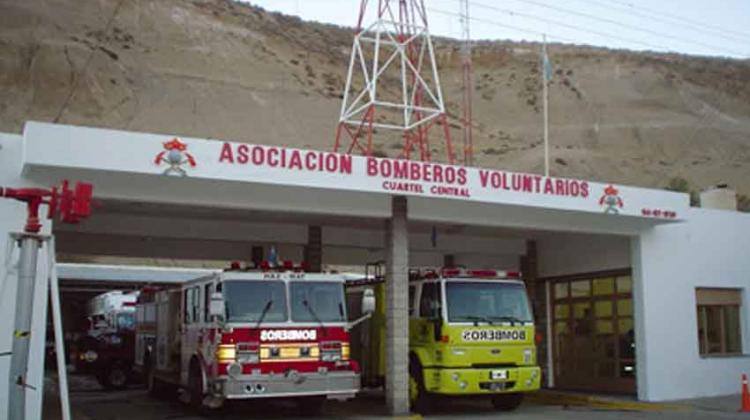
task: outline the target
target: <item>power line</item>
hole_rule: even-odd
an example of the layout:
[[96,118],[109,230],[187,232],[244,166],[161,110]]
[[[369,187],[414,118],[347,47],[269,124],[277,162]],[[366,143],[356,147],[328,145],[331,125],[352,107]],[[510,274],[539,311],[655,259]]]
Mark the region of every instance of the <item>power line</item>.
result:
[[[541,37],[546,34],[550,38],[563,42],[574,43],[578,42],[572,39],[544,32],[532,30],[512,25],[505,24],[494,21],[470,16],[469,20],[480,23],[496,26],[501,28],[508,29]],[[443,15],[454,17],[461,17],[458,13],[443,10],[430,7],[427,8],[432,13],[437,13]]]
[[[83,67],[81,72],[74,77],[71,87],[53,122],[58,123],[73,97],[73,96],[77,89],[80,76],[86,72],[91,62],[96,49],[92,48]],[[120,0],[106,23],[104,30],[104,33],[108,33],[113,22],[125,0]]]
[[[507,14],[524,17],[532,19],[578,31],[590,33],[601,37],[628,43],[641,45],[652,49],[673,52],[673,50],[665,46],[627,38],[604,32],[583,28],[573,25],[548,19],[536,17],[537,16],[523,14],[512,11],[506,11]],[[483,19],[481,21],[499,26],[509,26],[511,25],[500,24],[496,22]],[[544,35],[546,32],[533,31],[525,29],[521,31],[534,33],[540,36]],[[430,9],[439,13],[448,14],[455,16],[458,16],[456,14],[435,9]],[[567,41],[574,43],[578,43],[581,41],[575,41],[568,38]],[[559,39],[562,37],[556,36],[552,36]],[[519,30],[517,26],[512,29]],[[470,3],[475,5],[477,3]]]
[[[730,51],[734,54],[741,55],[745,54],[725,49],[721,47],[689,39],[685,39],[668,34],[629,24],[616,20],[602,17],[587,13],[550,5],[534,0],[512,0],[515,1],[530,4],[568,14],[602,22],[641,32],[685,42],[689,42],[698,45],[714,49]],[[727,37],[720,35],[720,37],[731,40],[735,40],[735,38]],[[741,40],[741,41],[750,42],[750,38]],[[480,7],[492,7],[490,6],[481,6],[477,3],[473,3]],[[700,31],[707,35],[710,32]]]
[[[651,16],[664,16],[674,21],[679,22],[684,26],[695,28],[704,28],[713,31],[726,34],[733,34],[742,38],[736,38],[734,39],[747,42],[748,37],[750,37],[750,33],[746,33],[708,25],[702,22],[696,21],[679,16],[639,6],[640,9],[651,13]],[[628,9],[631,13],[645,17],[649,17],[650,15],[639,11],[634,4],[615,0],[586,0],[595,3],[603,4],[605,2],[618,5],[621,9]],[[667,19],[666,23],[674,24],[674,22],[670,23]],[[660,21],[665,22],[663,18]]]
[[[607,36],[613,38],[618,38],[621,40],[627,40],[627,42],[636,43],[653,48],[671,50],[671,49],[646,42],[629,39],[590,29],[551,19],[540,17],[529,13],[519,12],[510,9],[506,9],[475,2],[470,3],[477,7],[508,14],[512,16],[517,16],[539,21],[583,32],[587,32],[601,36]],[[638,30],[666,38],[670,38],[678,41],[692,43],[703,47],[722,51],[741,56],[746,56],[746,54],[709,44],[693,41],[687,41],[681,38],[666,34],[646,29],[636,28]],[[601,18],[591,15],[576,12],[568,11],[570,13],[574,13],[604,22],[610,23],[615,22],[610,20]]]

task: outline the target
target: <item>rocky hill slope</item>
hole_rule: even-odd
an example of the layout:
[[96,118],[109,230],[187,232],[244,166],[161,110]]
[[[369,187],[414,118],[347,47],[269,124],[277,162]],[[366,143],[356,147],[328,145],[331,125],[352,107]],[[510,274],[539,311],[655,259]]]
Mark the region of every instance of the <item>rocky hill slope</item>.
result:
[[[0,131],[20,132],[26,119],[322,149],[331,150],[352,36],[351,29],[311,23],[225,0],[0,0]],[[549,48],[555,72],[550,92],[553,175],[586,178],[662,188],[674,178],[684,178],[694,190],[724,181],[750,195],[750,62],[554,45]],[[475,159],[478,166],[530,172],[542,171],[540,78],[538,72],[538,45],[528,43],[482,42],[475,49]],[[452,118],[454,143],[461,143],[456,116],[460,114],[461,72],[458,46],[453,40],[436,39],[436,45],[444,92]],[[386,138],[378,144],[378,153],[393,156],[399,154],[399,141]]]

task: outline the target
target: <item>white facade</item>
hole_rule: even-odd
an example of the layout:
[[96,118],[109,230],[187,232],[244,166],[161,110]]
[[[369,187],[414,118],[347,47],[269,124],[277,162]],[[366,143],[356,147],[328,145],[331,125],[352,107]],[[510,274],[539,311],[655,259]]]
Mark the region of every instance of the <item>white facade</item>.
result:
[[[708,396],[739,393],[740,373],[750,373],[750,253],[750,215],[717,210],[696,209],[689,212],[686,222],[678,225],[656,227],[641,234],[639,238],[633,240],[634,300],[636,307],[636,340],[642,344],[637,347],[638,373],[642,379],[638,384],[639,397],[650,400],[667,400],[698,396]],[[744,356],[734,357],[699,357],[695,287],[737,288],[742,290],[741,324]]]
[[[750,214],[711,209],[693,208],[686,211],[684,223],[657,226],[643,231],[639,235],[618,237],[571,234],[555,235],[539,242],[539,271],[542,278],[633,267],[638,398],[642,400],[660,401],[739,393],[740,373],[750,373],[750,225]],[[741,289],[743,305],[741,309],[743,356],[700,356],[698,343],[696,297],[695,290],[700,287]]]
[[[441,265],[445,255],[453,255],[459,265],[516,269],[529,238],[538,242],[538,270],[541,277],[632,267],[634,280],[638,391],[639,399],[651,401],[737,393],[739,371],[750,371],[750,357],[702,358],[698,355],[695,287],[740,287],[747,303],[750,286],[750,216],[738,213],[689,208],[688,195],[646,189],[467,168],[450,167],[464,172],[450,183],[445,176],[449,165],[435,165],[403,180],[371,168],[390,159],[342,158],[334,154],[194,139],[181,139],[195,166],[182,153],[179,167],[187,176],[164,176],[169,167],[160,154],[173,136],[29,123],[23,136],[0,135],[0,186],[56,185],[64,178],[95,183],[94,196],[107,204],[79,226],[55,225],[59,248],[69,252],[143,257],[144,250],[163,258],[205,254],[230,259],[249,257],[248,244],[275,245],[285,258],[302,259],[309,225],[323,225],[323,253],[326,263],[359,265],[384,257],[385,220],[391,216],[390,197],[395,194],[408,196],[410,265]],[[0,352],[10,347],[15,283],[11,276],[0,298]],[[0,199],[0,236],[22,228],[25,210],[22,204]],[[42,359],[45,306],[40,305],[34,319],[33,361]],[[742,304],[744,353],[750,354],[750,304]],[[32,363],[31,383],[42,384],[41,365]],[[324,163],[329,159],[331,172],[305,164],[304,157]],[[6,405],[7,381],[0,381],[0,408]],[[280,160],[282,154],[300,156],[299,167]],[[29,406],[38,412],[42,399],[32,391]],[[9,358],[0,358],[0,378],[6,378]],[[38,302],[43,302],[45,288],[37,287]],[[107,238],[117,238],[117,247],[107,247]],[[405,183],[404,190],[395,191],[393,182]],[[253,151],[258,149],[258,164],[253,164]]]

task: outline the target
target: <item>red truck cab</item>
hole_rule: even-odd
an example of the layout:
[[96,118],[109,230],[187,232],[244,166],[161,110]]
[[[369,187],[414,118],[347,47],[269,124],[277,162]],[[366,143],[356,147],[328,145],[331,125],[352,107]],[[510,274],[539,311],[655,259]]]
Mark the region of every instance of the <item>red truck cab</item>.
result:
[[[219,407],[228,399],[297,398],[306,412],[318,411],[326,399],[345,399],[354,397],[360,388],[359,366],[350,356],[350,340],[344,290],[345,277],[339,274],[323,273],[305,273],[286,265],[279,270],[228,271],[186,282],[179,287],[143,292],[137,306],[136,337],[136,365],[145,373],[150,393],[157,394],[169,388],[183,388],[189,396],[190,403],[198,408]],[[364,305],[375,306],[371,301]]]

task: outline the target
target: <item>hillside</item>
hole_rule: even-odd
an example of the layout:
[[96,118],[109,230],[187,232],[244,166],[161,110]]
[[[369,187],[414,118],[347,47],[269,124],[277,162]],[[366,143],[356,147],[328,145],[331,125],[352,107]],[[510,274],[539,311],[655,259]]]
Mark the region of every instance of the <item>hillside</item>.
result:
[[[352,36],[351,29],[313,23],[222,0],[0,0],[0,131],[20,132],[25,120],[55,121],[63,123],[331,150]],[[686,179],[695,190],[723,181],[750,195],[750,62],[744,61],[619,51],[552,44],[549,49],[555,72],[550,92],[553,175],[576,177],[663,188],[675,176]],[[475,145],[477,166],[539,173],[542,169],[540,84],[538,70],[538,46],[530,43],[482,42],[475,49]],[[436,39],[436,46],[445,96],[452,116],[460,114],[461,88],[460,58],[455,40]],[[397,139],[384,139],[378,147],[379,153],[394,156],[399,152]],[[460,135],[453,117],[454,144],[460,143]]]

